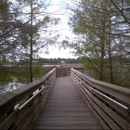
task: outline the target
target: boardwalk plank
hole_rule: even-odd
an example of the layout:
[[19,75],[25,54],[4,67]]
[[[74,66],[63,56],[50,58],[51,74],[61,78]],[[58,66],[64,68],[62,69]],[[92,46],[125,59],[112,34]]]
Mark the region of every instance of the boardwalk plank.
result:
[[55,85],[50,92],[50,93],[40,116],[37,120],[34,127],[34,130],[60,130],[64,129],[63,130],[69,129],[67,130],[77,129],[84,130],[82,129],[89,130],[97,129],[101,130],[102,128],[91,112],[80,94],[77,90],[73,83],[71,82],[70,77],[60,77],[58,78],[57,79]]

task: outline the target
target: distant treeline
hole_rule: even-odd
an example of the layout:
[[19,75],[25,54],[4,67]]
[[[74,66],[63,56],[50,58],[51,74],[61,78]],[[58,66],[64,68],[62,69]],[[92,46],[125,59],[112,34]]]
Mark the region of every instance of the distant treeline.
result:
[[47,63],[60,63],[64,61],[66,63],[79,63],[78,59],[70,58],[64,59],[66,58],[49,58],[51,59],[47,58],[40,58],[33,61],[37,61],[42,64]]

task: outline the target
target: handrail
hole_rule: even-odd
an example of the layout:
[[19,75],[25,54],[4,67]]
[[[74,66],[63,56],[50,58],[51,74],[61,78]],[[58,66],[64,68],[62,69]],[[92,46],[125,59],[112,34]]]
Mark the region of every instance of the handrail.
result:
[[129,110],[129,108],[122,104],[111,98],[102,93],[95,89],[91,87],[90,88],[91,90],[96,92],[109,100],[110,100],[118,105],[123,108],[127,110],[128,112]]
[[[29,129],[33,128],[33,125],[35,120],[39,114],[45,102],[49,92],[55,81],[56,77],[56,69],[53,69],[40,79],[33,82],[29,84],[11,92],[8,92],[0,96],[0,119],[1,123],[0,125],[0,129]],[[17,105],[18,107],[18,108],[16,107]]]
[[104,129],[129,129],[130,127],[130,89],[125,88],[115,85],[99,81],[88,76],[74,69],[71,69],[71,76],[72,80],[82,95],[85,101],[89,107]]

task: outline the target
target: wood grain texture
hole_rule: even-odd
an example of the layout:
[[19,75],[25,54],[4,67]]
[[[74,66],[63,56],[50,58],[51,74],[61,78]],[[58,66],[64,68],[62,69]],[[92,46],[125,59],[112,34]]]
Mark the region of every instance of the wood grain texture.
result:
[[34,130],[57,130],[64,130],[68,129],[69,130],[73,130],[77,129],[84,130],[82,129],[89,130],[97,129],[101,130],[102,128],[94,116],[91,112],[80,94],[72,82],[70,78],[71,77],[60,77],[56,79],[56,81],[55,85],[51,90],[44,107],[41,113],[39,118],[37,119],[35,124],[34,126]]
[[117,85],[110,84],[93,79],[90,77],[81,73],[80,72],[73,69],[72,68],[71,78],[75,85],[76,86],[86,102],[86,103],[92,111],[95,116],[100,123],[103,128],[106,129],[114,129],[112,130],[119,129],[123,129],[125,130],[130,128],[130,116],[129,111],[130,105],[129,107],[130,101],[130,90],[128,89],[122,88],[119,86],[115,86]]

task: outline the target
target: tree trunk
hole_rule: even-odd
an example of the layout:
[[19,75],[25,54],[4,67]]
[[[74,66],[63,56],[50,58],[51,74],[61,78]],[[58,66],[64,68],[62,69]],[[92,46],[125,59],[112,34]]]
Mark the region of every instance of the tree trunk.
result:
[[100,80],[103,81],[104,79],[104,43],[101,43],[101,55],[100,68]]
[[100,80],[103,81],[104,79],[104,44],[105,40],[104,39],[104,34],[101,38],[101,53],[100,66]]
[[113,74],[113,70],[112,61],[111,50],[112,52],[111,47],[111,43],[110,30],[111,26],[110,28],[111,24],[111,23],[110,21],[109,28],[109,44],[108,42],[109,46],[108,51],[109,58],[109,62],[110,76],[110,83],[114,84],[112,83],[114,83]]
[[31,26],[30,39],[30,83],[33,82],[33,76],[32,69],[33,55],[33,32],[32,28],[33,24],[33,0],[31,0]]

